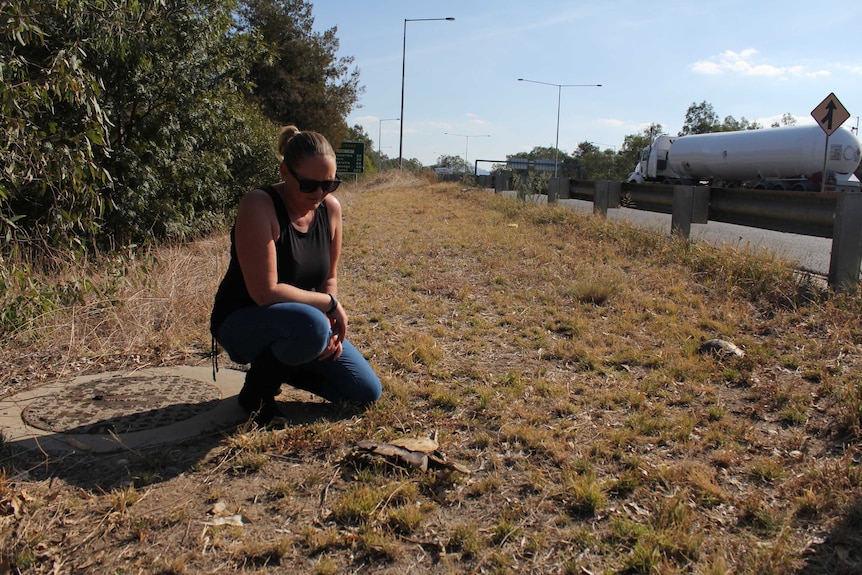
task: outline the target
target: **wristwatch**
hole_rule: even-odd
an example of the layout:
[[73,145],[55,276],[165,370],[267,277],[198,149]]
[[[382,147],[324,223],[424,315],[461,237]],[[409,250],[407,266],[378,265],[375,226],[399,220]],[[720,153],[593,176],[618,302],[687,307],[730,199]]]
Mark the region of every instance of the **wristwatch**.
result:
[[327,295],[329,295],[331,303],[330,308],[326,311],[326,315],[329,315],[333,313],[337,308],[339,302],[337,298],[332,294],[331,293]]

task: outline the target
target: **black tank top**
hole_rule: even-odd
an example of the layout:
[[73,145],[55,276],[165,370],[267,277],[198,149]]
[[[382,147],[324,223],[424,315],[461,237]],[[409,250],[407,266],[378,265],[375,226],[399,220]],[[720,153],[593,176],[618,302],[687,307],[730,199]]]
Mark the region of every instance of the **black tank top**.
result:
[[[327,279],[330,269],[330,250],[332,235],[327,205],[325,201],[320,204],[315,213],[307,232],[300,232],[291,224],[289,216],[281,198],[272,185],[262,189],[271,197],[280,228],[279,237],[275,244],[277,259],[278,281],[307,290],[315,290]],[[234,227],[231,232],[230,262],[226,273],[217,291],[211,317],[211,331],[214,336],[223,320],[234,311],[242,307],[257,305],[248,293],[236,252]]]

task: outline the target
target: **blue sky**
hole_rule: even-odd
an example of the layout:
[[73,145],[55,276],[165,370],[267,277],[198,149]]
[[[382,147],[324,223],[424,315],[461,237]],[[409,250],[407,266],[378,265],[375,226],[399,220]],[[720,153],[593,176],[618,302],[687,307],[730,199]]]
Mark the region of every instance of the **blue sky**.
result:
[[[440,155],[468,155],[468,160],[504,160],[506,155],[556,143],[558,91],[560,95],[559,148],[570,153],[582,141],[592,141],[602,148],[620,148],[624,138],[657,122],[674,135],[681,129],[687,108],[694,102],[709,101],[719,116],[744,117],[767,126],[789,112],[802,123],[813,122],[809,113],[832,92],[852,115],[844,126],[855,126],[862,111],[862,1],[834,0],[830,2],[670,0],[655,2],[620,0],[458,0],[413,1],[405,0],[312,0],[316,31],[338,26],[339,56],[353,56],[365,90],[347,123],[362,125],[377,146],[391,158],[399,155],[399,122],[387,119],[400,117],[404,19],[455,17],[455,21],[407,22],[403,155],[432,165]],[[599,87],[564,88],[518,81],[518,77],[553,84],[603,84]]]

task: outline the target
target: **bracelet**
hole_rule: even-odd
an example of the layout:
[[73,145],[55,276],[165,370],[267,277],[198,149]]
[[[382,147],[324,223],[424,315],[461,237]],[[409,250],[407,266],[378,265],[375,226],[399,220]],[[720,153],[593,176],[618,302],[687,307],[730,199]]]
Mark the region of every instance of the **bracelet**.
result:
[[330,298],[331,304],[330,308],[326,311],[326,315],[329,315],[334,312],[337,308],[338,304],[338,300],[332,293],[328,294]]

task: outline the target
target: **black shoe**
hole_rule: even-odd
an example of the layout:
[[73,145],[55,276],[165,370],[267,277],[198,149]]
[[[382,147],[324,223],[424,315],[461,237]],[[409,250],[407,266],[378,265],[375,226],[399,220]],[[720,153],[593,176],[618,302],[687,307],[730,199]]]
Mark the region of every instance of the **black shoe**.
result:
[[249,413],[255,423],[262,426],[270,423],[273,419],[283,416],[274,397],[264,397],[246,385],[242,389],[238,395],[238,403],[240,407]]
[[248,388],[260,397],[274,397],[278,395],[282,384],[287,379],[289,368],[280,362],[275,357],[270,349],[266,349],[257,357],[252,362],[246,375],[245,382],[245,387]]

